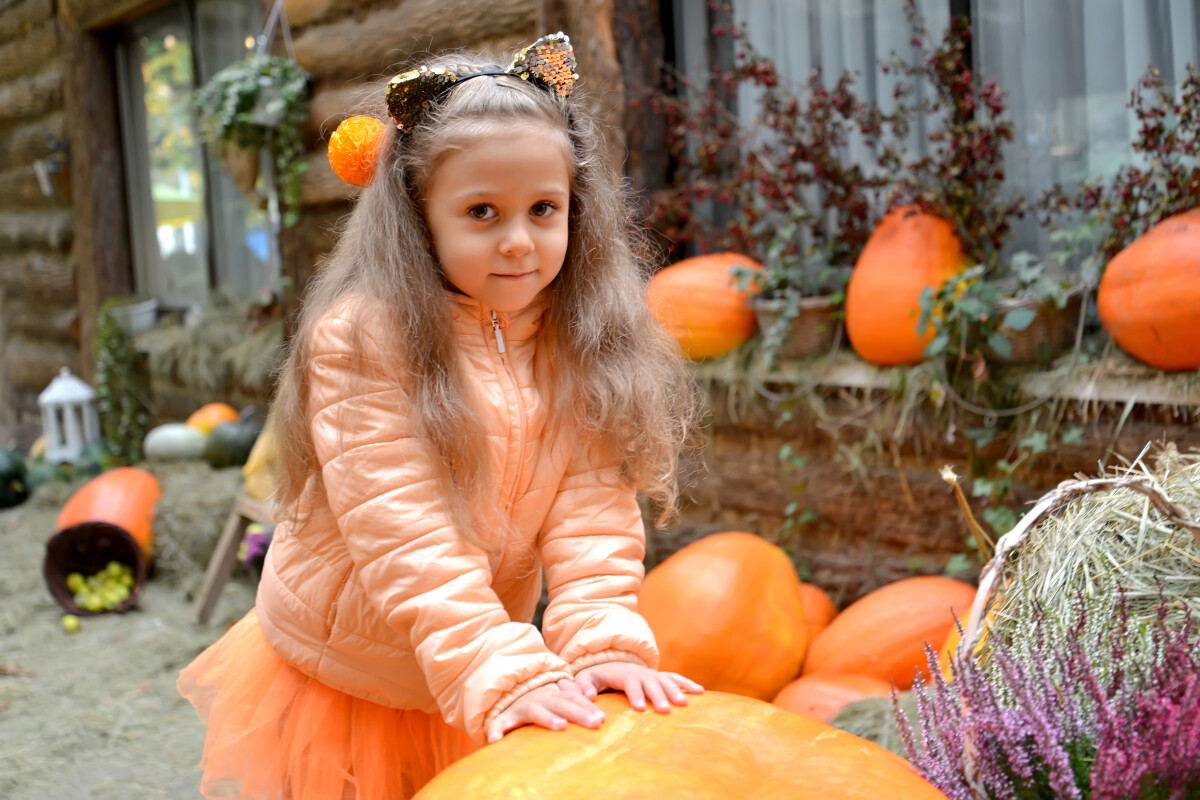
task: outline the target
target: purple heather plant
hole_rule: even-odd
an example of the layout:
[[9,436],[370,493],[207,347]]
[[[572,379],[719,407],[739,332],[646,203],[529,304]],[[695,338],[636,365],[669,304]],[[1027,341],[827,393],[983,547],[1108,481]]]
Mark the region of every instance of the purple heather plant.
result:
[[1197,800],[1200,796],[1200,639],[1191,613],[1174,611],[1160,598],[1157,620],[1144,630],[1134,630],[1123,592],[1112,602],[1077,597],[1073,621],[1060,623],[1035,604],[1033,615],[1008,636],[992,633],[984,663],[967,653],[952,656],[950,681],[943,679],[935,651],[928,649],[932,680],[914,686],[918,717],[914,724],[896,705],[895,714],[910,762],[923,776],[953,800],[1032,800],[1036,798],[1078,798],[1082,800]]

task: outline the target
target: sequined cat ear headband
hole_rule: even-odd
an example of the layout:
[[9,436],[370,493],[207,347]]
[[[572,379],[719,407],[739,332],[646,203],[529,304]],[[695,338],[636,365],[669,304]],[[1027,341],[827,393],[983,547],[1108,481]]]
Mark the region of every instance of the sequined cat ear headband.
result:
[[[433,103],[452,87],[470,79],[483,76],[511,76],[532,82],[548,90],[561,103],[570,98],[577,78],[575,56],[568,36],[560,32],[539,39],[515,55],[510,66],[502,71],[485,71],[459,76],[442,68],[421,67],[396,76],[387,85],[386,98],[389,113],[400,134],[410,133]],[[328,149],[329,161],[334,171],[343,181],[356,186],[367,186],[373,177],[385,122],[369,116],[352,116],[342,122],[330,138]]]

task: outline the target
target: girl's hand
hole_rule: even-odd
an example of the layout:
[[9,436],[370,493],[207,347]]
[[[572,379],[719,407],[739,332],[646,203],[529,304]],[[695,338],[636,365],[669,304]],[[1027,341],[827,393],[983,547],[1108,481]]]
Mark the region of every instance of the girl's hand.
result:
[[614,689],[624,692],[632,708],[639,711],[645,710],[647,699],[658,713],[669,713],[672,705],[683,706],[687,705],[686,693],[703,693],[703,687],[682,675],[657,671],[646,667],[626,662],[607,662],[583,669],[575,677],[575,682],[584,696],[591,701],[604,689]]
[[498,741],[509,731],[527,724],[533,724],[552,730],[564,730],[571,721],[581,726],[594,729],[601,725],[605,715],[591,700],[582,693],[573,681],[565,679],[553,684],[547,684],[522,695],[492,720],[486,731],[488,744]]

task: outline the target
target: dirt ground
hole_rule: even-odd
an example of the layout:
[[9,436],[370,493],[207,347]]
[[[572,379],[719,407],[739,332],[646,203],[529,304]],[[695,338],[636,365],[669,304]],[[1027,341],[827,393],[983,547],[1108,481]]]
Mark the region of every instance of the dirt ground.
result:
[[192,622],[191,601],[242,478],[238,469],[215,471],[203,462],[141,465],[157,476],[164,491],[156,513],[157,565],[134,611],[83,618],[79,632],[67,634],[60,623],[64,612],[48,590],[42,576],[44,551],[63,501],[83,482],[44,485],[24,504],[0,512],[0,798],[11,800],[198,800],[199,760],[205,732],[190,705],[179,697],[174,688],[177,672],[253,605],[254,580],[240,567],[224,590],[211,623],[203,627]]

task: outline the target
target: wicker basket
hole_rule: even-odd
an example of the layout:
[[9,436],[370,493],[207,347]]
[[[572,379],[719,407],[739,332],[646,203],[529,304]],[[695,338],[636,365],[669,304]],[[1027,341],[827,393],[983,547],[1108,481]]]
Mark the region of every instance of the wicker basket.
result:
[[1001,327],[1000,332],[1010,342],[1012,349],[1011,356],[1001,357],[988,347],[987,356],[1003,363],[1016,364],[1048,363],[1071,348],[1074,340],[1082,309],[1083,291],[1075,291],[1070,294],[1064,307],[1059,309],[1052,302],[1040,303],[1031,299],[1003,298],[997,304],[997,311],[1001,318],[1010,311],[1022,308],[1034,309],[1037,313],[1030,325],[1024,331],[1014,331]]
[[[841,324],[834,317],[837,307],[828,297],[803,297],[799,302],[799,312],[775,354],[780,359],[798,359],[826,353],[831,350],[841,331]],[[750,305],[757,315],[759,328],[764,334],[776,325],[783,324],[782,316],[786,300],[757,296],[750,297]]]
[[[87,616],[131,610],[136,605],[148,576],[149,564],[142,547],[130,533],[116,525],[103,522],[84,522],[58,530],[47,543],[43,566],[43,575],[50,592],[57,602],[70,613],[81,616]],[[134,577],[134,583],[128,598],[113,609],[91,611],[78,607],[74,601],[74,594],[67,586],[67,577],[75,571],[86,576],[103,570],[110,561],[117,561],[130,567]]]

